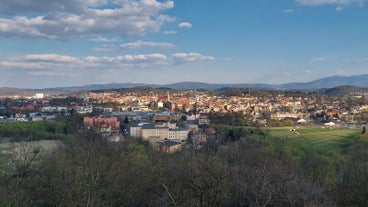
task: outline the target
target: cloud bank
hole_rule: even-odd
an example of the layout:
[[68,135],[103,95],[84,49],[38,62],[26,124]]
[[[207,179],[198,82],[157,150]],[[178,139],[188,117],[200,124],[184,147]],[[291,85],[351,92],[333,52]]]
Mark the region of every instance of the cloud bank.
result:
[[214,60],[214,57],[203,55],[199,53],[175,53],[171,55],[171,58],[164,54],[158,53],[152,53],[150,54],[124,55],[112,56],[101,56],[103,57],[95,56],[77,57],[55,54],[32,54],[16,57],[12,57],[0,60],[0,65],[3,70],[12,69],[22,69],[29,70],[36,69],[57,70],[62,73],[71,69],[99,69],[104,70],[107,68],[113,68],[120,69],[146,67],[154,68],[158,66],[167,66],[190,63],[204,61]]
[[174,21],[175,18],[164,14],[165,11],[173,8],[174,4],[172,0],[163,1],[151,0],[54,0],[0,0],[0,12],[9,15],[11,18],[0,18],[0,35],[4,36],[34,38],[62,39],[73,38],[89,35],[95,35],[112,34],[126,36],[142,36],[151,32],[158,32],[165,23]]
[[120,47],[123,49],[134,49],[142,47],[152,47],[167,48],[171,48],[175,47],[175,45],[171,43],[163,42],[152,42],[136,41],[137,42],[133,42],[122,44]]

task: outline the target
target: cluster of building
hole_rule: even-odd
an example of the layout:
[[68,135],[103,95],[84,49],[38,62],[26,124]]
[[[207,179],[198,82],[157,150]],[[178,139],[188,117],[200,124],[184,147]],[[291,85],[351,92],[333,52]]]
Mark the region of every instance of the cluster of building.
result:
[[263,123],[266,127],[269,120],[277,120],[292,119],[296,124],[317,123],[327,127],[334,127],[346,123],[366,122],[368,118],[368,106],[366,96],[330,96],[314,93],[309,94],[305,93],[275,93],[271,95],[244,94],[240,96],[220,95],[211,91],[197,90],[186,90],[170,91],[145,89],[145,93],[139,90],[130,90],[121,92],[72,94],[61,96],[46,96],[42,94],[37,94],[32,97],[0,98],[0,122],[21,121],[36,121],[54,119],[61,116],[70,116],[74,113],[84,115],[83,126],[87,128],[92,128],[97,130],[107,137],[114,137],[118,140],[127,137],[139,137],[167,151],[177,150],[189,139],[194,143],[205,143],[207,132],[201,131],[199,126],[211,124],[209,114],[225,114],[240,113],[243,117],[252,121]]
[[368,112],[368,105],[365,101],[365,96],[334,97],[321,94],[309,94],[305,93],[285,94],[279,93],[275,95],[258,95],[255,93],[244,94],[240,96],[214,95],[212,92],[197,90],[184,90],[180,91],[173,91],[157,93],[151,90],[145,94],[137,92],[114,92],[98,94],[94,93],[90,93],[86,94],[93,103],[102,103],[108,101],[112,101],[117,104],[119,110],[124,110],[138,112],[149,111],[153,109],[165,109],[169,111],[179,111],[185,113],[201,114],[216,113],[230,113],[239,112],[255,121],[265,121],[271,119],[281,120],[284,119],[304,119],[310,122],[320,121],[315,118],[323,115],[325,121],[338,120],[352,120],[352,114],[360,114]]
[[188,139],[188,135],[191,129],[182,123],[180,128],[177,123],[184,115],[178,112],[156,111],[136,112],[126,111],[117,112],[105,113],[103,115],[88,117],[84,117],[83,123],[85,128],[89,129],[93,128],[100,132],[102,135],[114,140],[118,140],[126,138],[141,138],[160,148],[163,151],[172,152],[180,149],[185,144]]

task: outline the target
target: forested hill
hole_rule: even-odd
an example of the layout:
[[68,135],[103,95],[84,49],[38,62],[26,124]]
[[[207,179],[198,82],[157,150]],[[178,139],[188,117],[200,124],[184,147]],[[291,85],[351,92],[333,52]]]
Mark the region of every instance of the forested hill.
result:
[[272,96],[276,94],[282,93],[283,91],[278,90],[266,89],[248,88],[235,88],[225,87],[227,88],[222,88],[214,91],[219,95],[230,96],[240,96],[238,97],[245,96]]
[[346,85],[348,86],[341,86],[329,89],[323,89],[319,91],[322,93],[328,95],[363,95],[368,94],[368,88],[358,87],[352,86]]
[[29,90],[25,89],[12,88],[6,87],[1,87],[0,90],[0,96],[3,95],[3,96],[10,95],[30,95],[33,93]]
[[[39,89],[34,89],[30,91],[48,91],[49,93],[54,92],[75,92],[82,91],[103,90],[116,89],[140,87],[168,88],[179,90],[192,89],[198,89],[217,90],[223,88],[249,88],[266,89],[289,90],[317,90],[325,88],[331,88],[348,85],[358,87],[368,87],[368,74],[361,74],[363,75],[345,76],[333,76],[320,79],[308,82],[297,82],[281,84],[248,83],[216,83],[194,82],[181,82],[169,84],[162,84],[136,83],[119,83],[99,84],[89,85],[70,87],[63,87]],[[23,94],[31,90],[27,90],[11,88],[0,88],[0,95],[14,95],[19,93]]]
[[36,89],[24,89],[14,88],[4,87],[0,87],[0,96],[16,96],[14,95],[22,96],[32,96],[36,94],[37,93],[56,94],[62,94],[66,93],[65,91],[57,90]]

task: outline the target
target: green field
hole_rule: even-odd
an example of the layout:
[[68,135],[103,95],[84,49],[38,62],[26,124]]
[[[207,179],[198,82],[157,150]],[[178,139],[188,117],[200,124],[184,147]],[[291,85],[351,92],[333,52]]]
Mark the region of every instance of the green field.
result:
[[298,128],[294,131],[284,128],[271,128],[269,130],[270,136],[278,138],[286,138],[291,140],[298,141],[307,147],[316,151],[324,153],[330,153],[337,152],[341,153],[345,148],[348,145],[353,142],[354,138],[360,135],[361,130],[357,129],[339,129],[317,128]]
[[52,140],[44,140],[40,141],[25,142],[9,143],[1,143],[0,146],[0,173],[6,171],[8,172],[12,168],[11,161],[14,152],[18,152],[23,148],[29,148],[28,152],[29,151],[32,152],[34,148],[35,149],[41,149],[42,154],[43,153],[49,153],[53,151],[55,149],[62,144],[60,141]]

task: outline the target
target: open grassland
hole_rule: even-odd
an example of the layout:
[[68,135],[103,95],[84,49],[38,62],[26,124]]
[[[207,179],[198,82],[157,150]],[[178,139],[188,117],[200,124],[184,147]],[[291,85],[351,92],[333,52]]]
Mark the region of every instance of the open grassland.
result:
[[62,142],[55,140],[43,140],[39,141],[22,142],[8,143],[0,143],[0,150],[1,154],[6,154],[11,153],[15,148],[24,147],[22,146],[37,147],[41,147],[46,152],[50,152],[52,151],[61,144],[62,144]]
[[270,136],[278,138],[286,138],[291,140],[298,141],[307,147],[313,150],[323,153],[332,153],[336,152],[340,153],[343,152],[346,147],[353,142],[354,138],[358,137],[361,133],[361,130],[357,129],[339,129],[317,128],[298,128],[294,131],[286,128],[271,128],[269,130]]
[[41,141],[22,142],[10,143],[0,143],[0,172],[9,171],[12,167],[12,158],[14,158],[15,152],[17,155],[22,154],[20,151],[28,153],[33,153],[35,149],[40,150],[41,154],[49,153],[56,149],[59,146],[63,144],[59,141],[53,140],[43,140]]

